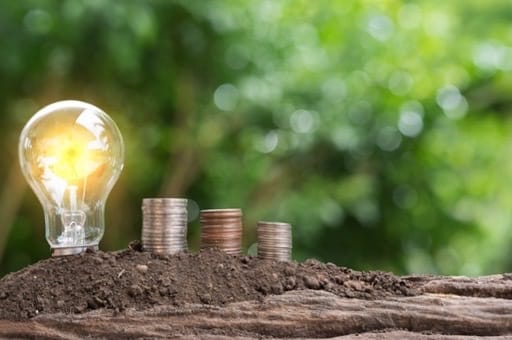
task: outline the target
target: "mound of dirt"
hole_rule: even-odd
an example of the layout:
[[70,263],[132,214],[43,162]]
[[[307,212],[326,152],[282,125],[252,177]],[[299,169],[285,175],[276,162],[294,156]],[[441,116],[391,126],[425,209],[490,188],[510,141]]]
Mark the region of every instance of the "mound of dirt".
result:
[[358,272],[329,263],[325,264],[315,260],[308,260],[303,263],[266,261],[247,256],[231,256],[217,250],[202,251],[198,254],[184,253],[167,256],[161,256],[142,251],[139,242],[132,242],[129,249],[116,252],[99,252],[46,259],[15,273],[11,273],[0,280],[0,319],[17,320],[27,319],[42,313],[82,313],[104,307],[119,312],[131,308],[142,310],[155,305],[181,305],[187,303],[196,303],[218,305],[239,301],[255,300],[271,294],[281,294],[285,291],[300,289],[314,289],[328,291],[342,297],[373,299],[389,296],[413,296],[417,292],[406,282],[391,274],[382,272]]

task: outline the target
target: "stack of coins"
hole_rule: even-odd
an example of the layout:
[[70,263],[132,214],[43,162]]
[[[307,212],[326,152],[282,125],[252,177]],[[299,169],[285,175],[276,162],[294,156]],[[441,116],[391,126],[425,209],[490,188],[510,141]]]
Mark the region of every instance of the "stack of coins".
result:
[[242,226],[242,213],[241,209],[212,209],[210,210],[201,210],[200,214],[201,232],[201,249],[214,248],[220,249],[229,254],[236,255],[241,254]]
[[282,261],[287,261],[291,260],[292,246],[292,240],[291,225],[287,223],[277,222],[266,222],[260,221],[257,226],[258,248],[258,257],[262,259],[268,259]]
[[143,219],[142,236],[142,244],[144,249],[154,253],[163,254],[173,254],[177,252],[187,250],[187,199],[175,198],[144,198],[142,206]]

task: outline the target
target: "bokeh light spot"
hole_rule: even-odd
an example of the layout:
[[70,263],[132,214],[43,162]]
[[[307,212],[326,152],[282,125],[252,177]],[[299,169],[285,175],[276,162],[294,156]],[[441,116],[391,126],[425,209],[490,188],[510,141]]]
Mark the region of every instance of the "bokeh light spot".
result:
[[191,222],[196,221],[199,215],[199,211],[200,211],[198,203],[194,200],[189,198],[187,201],[187,218],[188,222]]
[[277,132],[277,131],[272,130],[267,133],[261,138],[259,138],[255,144],[255,148],[259,151],[263,153],[270,153],[275,150],[278,145],[279,141],[279,136]]
[[398,123],[398,128],[401,133],[406,136],[411,137],[415,137],[420,134],[423,128],[423,119],[419,112],[408,110],[401,111]]
[[214,102],[217,107],[221,110],[226,111],[231,111],[235,109],[238,103],[239,96],[239,92],[237,88],[231,84],[223,84],[216,89],[214,95]]
[[468,109],[468,104],[464,96],[460,92],[458,88],[452,85],[446,85],[438,90],[437,93],[436,100],[438,104],[443,110],[446,116],[451,119],[459,119],[465,116]]
[[390,39],[394,31],[394,25],[392,20],[388,16],[381,14],[374,14],[369,17],[366,24],[366,30],[371,36],[377,40],[382,42],[386,41]]
[[473,61],[476,66],[481,69],[485,71],[494,71],[498,69],[507,70],[512,70],[512,53],[511,49],[504,46],[500,44],[492,42],[485,42],[479,44],[474,48],[473,55]]
[[379,130],[377,134],[376,141],[377,146],[384,151],[390,152],[396,150],[401,145],[402,138],[398,130],[394,127],[387,126]]
[[290,120],[290,125],[293,131],[299,133],[309,133],[313,131],[315,120],[313,115],[310,111],[304,110],[297,110],[291,115]]
[[53,20],[49,13],[43,10],[39,9],[33,9],[28,12],[24,18],[24,25],[29,33],[42,35],[48,33],[51,29],[53,25]]

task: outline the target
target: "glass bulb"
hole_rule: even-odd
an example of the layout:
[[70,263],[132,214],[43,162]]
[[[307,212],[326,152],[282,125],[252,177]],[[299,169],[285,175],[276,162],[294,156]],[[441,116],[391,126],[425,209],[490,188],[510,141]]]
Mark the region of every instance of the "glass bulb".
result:
[[19,145],[19,155],[22,171],[27,181],[43,206],[45,218],[46,238],[52,249],[52,255],[63,255],[80,253],[89,248],[96,249],[104,233],[104,211],[105,201],[123,169],[124,149],[123,139],[118,128],[112,119],[100,109],[90,104],[80,101],[68,100],[51,104],[38,111],[26,124],[20,136]]

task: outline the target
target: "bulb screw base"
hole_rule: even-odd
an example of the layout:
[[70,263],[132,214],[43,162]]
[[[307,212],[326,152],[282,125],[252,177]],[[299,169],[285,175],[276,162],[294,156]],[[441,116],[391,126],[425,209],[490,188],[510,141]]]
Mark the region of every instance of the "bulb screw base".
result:
[[99,250],[97,249],[99,249],[97,245],[93,246],[86,246],[68,247],[52,248],[51,251],[51,255],[52,257],[63,256],[74,255],[86,252],[87,250],[94,252]]

